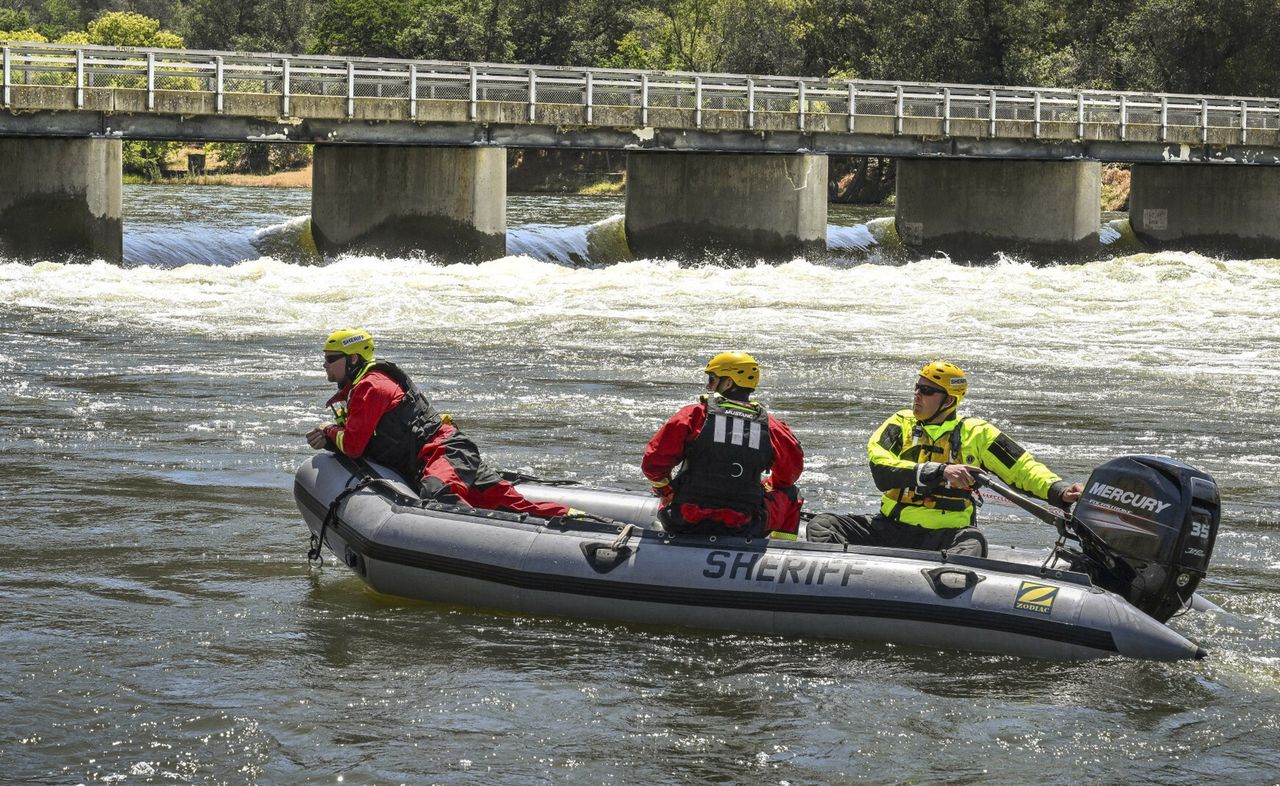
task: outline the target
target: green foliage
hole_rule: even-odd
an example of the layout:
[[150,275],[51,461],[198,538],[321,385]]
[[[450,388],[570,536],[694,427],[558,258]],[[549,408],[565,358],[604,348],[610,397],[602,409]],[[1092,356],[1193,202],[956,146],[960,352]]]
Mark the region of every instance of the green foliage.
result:
[[237,173],[267,174],[277,171],[298,168],[310,163],[313,153],[313,146],[307,145],[261,143],[208,143],[205,149],[215,154],[224,164],[227,170]]
[[134,12],[109,12],[90,22],[87,28],[89,42],[96,45],[146,47],[182,48],[183,42],[180,37],[170,32],[160,30],[160,24],[158,20]]
[[20,42],[43,43],[47,41],[47,38],[35,30],[30,28],[20,29],[8,30],[0,29],[0,41],[11,42]]
[[615,51],[606,57],[602,65],[612,68],[675,70],[680,66],[672,50],[663,16],[652,9],[639,9],[634,11],[629,20],[632,28],[618,40]]
[[437,59],[503,62],[513,60],[515,53],[510,30],[511,19],[504,11],[503,0],[485,0],[475,3],[464,0],[421,0],[417,5],[414,21],[397,38],[397,49],[411,57]]
[[41,28],[49,38],[56,39],[71,31],[82,31],[87,23],[99,13],[100,5],[82,0],[45,0],[38,15],[42,23]]
[[53,13],[49,18],[57,21],[44,21],[33,27],[29,12],[0,8],[0,40],[38,42],[53,40],[59,43],[146,47],[179,48],[183,47],[183,39],[174,33],[161,29],[159,20],[131,12],[108,12],[89,22],[84,30],[69,28],[63,23],[77,19],[74,10],[67,5],[66,0],[52,0],[44,7]]
[[180,142],[151,142],[127,140],[122,143],[122,166],[124,174],[136,176],[148,181],[158,181],[161,177],[161,169],[166,159],[182,147]]
[[[1277,69],[1280,59],[1275,43],[1280,31],[1280,4],[1272,0],[1149,0],[1142,2],[1123,2],[1112,25],[1098,34],[1097,44],[1084,64],[1108,82],[1125,85],[1125,89],[1253,95],[1275,95],[1277,91]],[[1120,51],[1107,51],[1118,46]]]
[[639,0],[510,0],[510,27],[515,62],[592,66],[602,65],[629,28],[629,19],[632,12],[643,4]]
[[309,43],[306,30],[311,18],[317,11],[317,3],[312,0],[190,0],[182,5],[179,27],[192,47],[208,49],[226,49],[240,51],[277,52],[295,54],[307,51]]
[[319,7],[311,29],[314,37],[310,50],[322,54],[377,57],[398,57],[404,54],[398,43],[401,34],[415,22],[418,16],[417,4],[412,0],[326,0]]
[[[618,42],[616,50],[606,64],[615,67],[644,68],[689,71],[727,71],[737,69],[749,72],[760,72],[754,67],[765,61],[779,64],[795,59],[789,56],[794,45],[785,24],[790,0],[663,0],[632,10],[628,18],[631,27]],[[769,21],[763,26],[759,25],[762,18]]]
[[657,21],[656,38],[659,49],[674,67],[689,71],[717,71],[725,49],[725,12],[730,4],[716,0],[660,0],[656,5],[657,14],[649,18]]
[[19,9],[0,7],[0,35],[6,35],[11,31],[24,31],[32,29],[32,21],[29,14],[25,10]]

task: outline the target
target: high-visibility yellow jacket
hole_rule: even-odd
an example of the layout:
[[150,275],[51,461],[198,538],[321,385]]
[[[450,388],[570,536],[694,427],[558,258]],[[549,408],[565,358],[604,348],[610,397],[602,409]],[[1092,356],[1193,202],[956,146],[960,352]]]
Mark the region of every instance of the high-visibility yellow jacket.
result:
[[962,463],[988,470],[1012,487],[1041,499],[1050,500],[1062,492],[1055,487],[1062,479],[992,424],[978,418],[952,418],[936,425],[918,422],[909,408],[890,416],[872,435],[868,444],[868,453],[873,479],[882,492],[881,513],[904,523],[931,529],[969,527],[976,521],[976,509],[971,491],[947,488],[942,474],[947,463]]

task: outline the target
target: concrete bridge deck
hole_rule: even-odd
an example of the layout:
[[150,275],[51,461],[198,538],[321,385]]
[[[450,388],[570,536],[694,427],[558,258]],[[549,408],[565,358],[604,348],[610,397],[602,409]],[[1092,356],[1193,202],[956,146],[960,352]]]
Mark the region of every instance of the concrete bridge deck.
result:
[[756,153],[791,153],[1160,162],[1169,160],[1280,164],[1280,100],[1254,98],[889,82],[426,61],[411,61],[14,43],[1,50],[0,136],[119,136],[132,139],[426,145],[474,145]]

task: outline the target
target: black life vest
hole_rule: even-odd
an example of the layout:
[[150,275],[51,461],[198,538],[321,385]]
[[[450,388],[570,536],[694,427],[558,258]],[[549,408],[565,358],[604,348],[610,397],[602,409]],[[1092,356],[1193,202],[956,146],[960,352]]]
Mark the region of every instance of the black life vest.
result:
[[756,402],[740,403],[716,395],[705,399],[706,419],[700,432],[687,446],[682,469],[672,481],[673,498],[667,515],[678,517],[680,505],[690,503],[706,508],[726,508],[751,515],[756,522],[764,521],[764,491],[760,478],[774,463],[774,453],[770,437],[767,411]]
[[360,376],[374,370],[384,373],[397,384],[404,393],[403,399],[393,409],[383,415],[365,449],[364,457],[394,470],[410,483],[415,483],[422,468],[418,460],[419,451],[432,439],[443,424],[442,418],[426,397],[403,371],[392,362],[377,358]]

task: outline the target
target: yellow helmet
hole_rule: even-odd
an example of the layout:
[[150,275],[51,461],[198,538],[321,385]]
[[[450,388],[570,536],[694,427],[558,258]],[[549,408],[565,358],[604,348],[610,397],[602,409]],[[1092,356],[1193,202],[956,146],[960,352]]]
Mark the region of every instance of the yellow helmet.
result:
[[372,362],[374,358],[375,347],[373,337],[368,331],[358,328],[349,328],[335,331],[329,335],[323,346],[323,352],[339,352],[349,355],[358,355],[368,362]]
[[967,379],[964,371],[954,364],[944,361],[936,361],[926,364],[920,371],[918,375],[936,384],[956,399],[957,406],[967,393]]
[[760,370],[758,362],[750,355],[744,352],[723,352],[714,356],[706,365],[705,372],[720,377],[728,377],[739,387],[753,390],[758,387],[760,379]]

